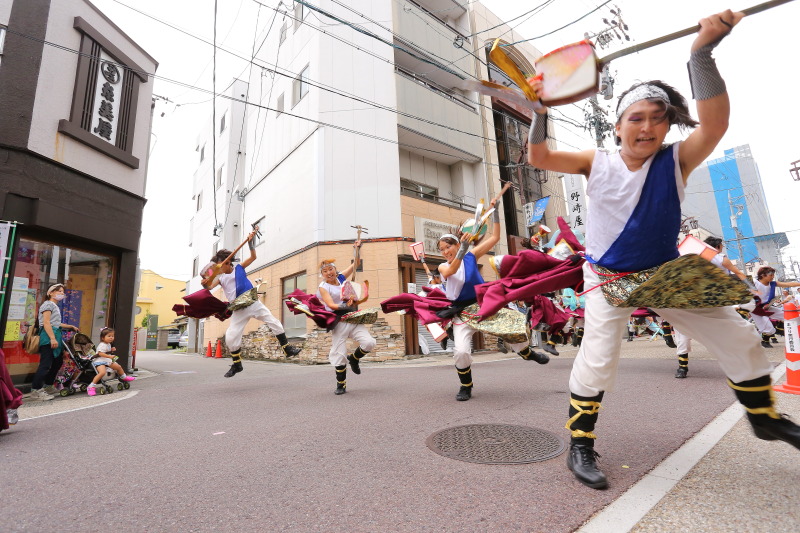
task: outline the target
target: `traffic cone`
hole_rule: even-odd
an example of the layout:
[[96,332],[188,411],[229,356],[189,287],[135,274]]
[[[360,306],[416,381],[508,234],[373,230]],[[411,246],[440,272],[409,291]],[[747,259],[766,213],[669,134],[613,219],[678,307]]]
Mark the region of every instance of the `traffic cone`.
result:
[[207,358],[211,358],[212,356],[212,350],[211,343],[209,340],[205,357]]
[[788,302],[784,304],[784,326],[786,366],[786,381],[781,385],[773,387],[775,391],[800,395],[800,311],[794,303]]
[[218,339],[216,350],[216,358],[223,358],[222,351],[221,341],[222,340]]

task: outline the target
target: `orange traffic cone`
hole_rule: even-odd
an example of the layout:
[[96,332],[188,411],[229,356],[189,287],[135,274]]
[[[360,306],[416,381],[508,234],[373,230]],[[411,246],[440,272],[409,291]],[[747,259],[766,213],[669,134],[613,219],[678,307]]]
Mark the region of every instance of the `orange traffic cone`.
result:
[[223,358],[222,351],[221,341],[222,340],[218,339],[216,350],[216,358]]
[[207,358],[211,358],[212,356],[212,350],[211,343],[209,340],[208,344],[205,357]]
[[790,302],[784,303],[784,330],[785,342],[786,370],[786,380],[784,384],[774,387],[774,391],[800,395],[800,311],[796,305]]

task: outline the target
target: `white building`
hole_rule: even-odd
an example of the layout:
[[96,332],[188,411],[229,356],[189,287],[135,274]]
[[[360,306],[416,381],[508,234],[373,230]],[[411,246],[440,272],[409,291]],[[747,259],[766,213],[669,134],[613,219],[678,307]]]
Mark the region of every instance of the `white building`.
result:
[[[548,194],[553,196],[543,222],[555,227],[556,215],[567,215],[561,183],[555,176],[526,167],[507,167],[517,163],[526,140],[531,113],[456,88],[462,78],[489,79],[487,49],[498,36],[510,43],[524,38],[503,24],[476,36],[472,35],[502,22],[477,1],[466,5],[444,0],[424,0],[402,4],[388,0],[319,3],[312,4],[344,21],[358,23],[393,46],[364,34],[295,2],[294,10],[278,17],[255,62],[276,73],[253,68],[246,122],[246,173],[231,178],[230,190],[216,197],[218,202],[240,186],[242,218],[226,217],[220,246],[236,246],[254,223],[259,222],[264,235],[256,248],[258,259],[249,269],[252,278],[262,278],[268,287],[264,302],[284,323],[290,336],[304,335],[311,330],[311,322],[288,312],[281,298],[297,287],[314,293],[319,282],[318,265],[323,258],[336,258],[341,270],[351,261],[357,224],[367,228],[362,249],[363,269],[357,280],[370,280],[370,306],[407,289],[409,283],[424,281],[424,270],[411,257],[408,244],[424,240],[432,269],[441,259],[436,248],[437,237],[472,216],[476,202],[493,197],[509,178],[521,191],[509,191],[503,199],[502,224],[508,239],[497,245],[497,254],[516,250],[520,239],[528,236],[522,206]],[[378,347],[386,357],[419,353],[417,328],[412,319],[390,314],[387,324],[404,339],[394,348]],[[193,249],[209,249],[209,215],[201,206],[193,222]],[[528,73],[540,53],[527,43],[505,49]],[[196,172],[196,195],[209,184],[207,161]],[[204,343],[217,338],[224,326],[208,327],[216,321],[208,319]],[[494,279],[491,268],[483,267],[484,278]],[[229,149],[230,166],[235,146],[218,142]],[[195,253],[201,266],[207,253]],[[503,77],[494,67],[491,78]]]

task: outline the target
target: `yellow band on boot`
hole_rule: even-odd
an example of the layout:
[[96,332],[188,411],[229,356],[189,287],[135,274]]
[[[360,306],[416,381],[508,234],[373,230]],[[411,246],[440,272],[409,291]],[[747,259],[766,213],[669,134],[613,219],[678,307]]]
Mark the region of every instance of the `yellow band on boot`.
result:
[[682,362],[688,362],[688,357],[678,357],[679,361]]
[[774,419],[780,419],[781,417],[774,407],[775,401],[775,397],[772,384],[755,387],[744,387],[736,385],[728,379],[728,385],[733,389],[745,392],[758,392],[769,391],[770,406],[766,407],[754,408],[747,407],[746,405],[742,404],[746,411],[754,415],[761,415],[765,414]]
[[772,391],[772,384],[762,386],[752,387],[744,387],[734,384],[729,378],[727,381],[730,388],[741,391],[750,392]]
[[463,375],[467,374],[471,372],[471,368],[467,368],[467,369],[462,371],[457,368],[457,370],[458,374]]
[[571,430],[571,437],[574,438],[585,438],[596,439],[597,437],[594,433],[590,432],[585,432],[581,430]]
[[[591,415],[597,413],[601,407],[600,402],[590,401],[580,401],[570,397],[570,405],[578,411],[575,415],[570,418],[565,426],[566,429],[574,432],[579,430],[572,430],[571,425],[583,414]],[[590,407],[593,409],[587,410],[581,409],[584,407]],[[597,437],[588,437],[592,439]]]

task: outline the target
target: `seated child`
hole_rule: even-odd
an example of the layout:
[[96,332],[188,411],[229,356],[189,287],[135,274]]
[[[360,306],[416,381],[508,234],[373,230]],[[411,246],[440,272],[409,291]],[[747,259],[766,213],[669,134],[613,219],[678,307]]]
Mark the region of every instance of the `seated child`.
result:
[[88,387],[87,392],[89,396],[93,396],[97,394],[95,388],[99,384],[106,373],[106,367],[110,366],[117,374],[120,382],[129,382],[137,379],[133,376],[127,376],[122,368],[116,361],[117,357],[113,353],[116,349],[111,346],[115,337],[113,328],[102,328],[100,335],[100,342],[97,347],[97,354],[92,360],[92,364],[95,369],[97,374],[90,385]]

